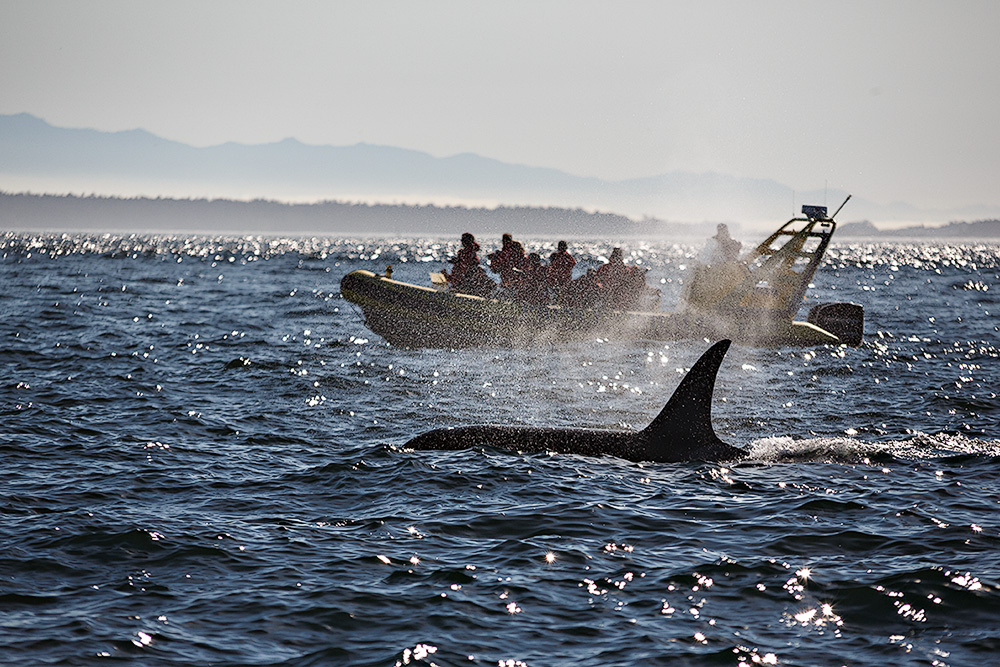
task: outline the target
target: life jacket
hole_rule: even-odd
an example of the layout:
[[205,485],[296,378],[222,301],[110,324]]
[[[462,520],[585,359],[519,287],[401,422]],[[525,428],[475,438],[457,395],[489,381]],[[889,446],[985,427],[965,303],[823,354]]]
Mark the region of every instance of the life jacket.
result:
[[563,286],[569,283],[572,278],[572,272],[576,262],[575,258],[567,252],[555,252],[550,255],[550,261],[548,269],[548,281],[551,286],[556,287]]
[[457,286],[462,283],[470,269],[479,264],[479,259],[477,254],[480,249],[479,243],[473,243],[472,246],[464,246],[459,250],[454,267],[450,274],[446,274],[448,281]]
[[533,265],[527,261],[520,277],[521,279],[516,288],[517,297],[532,304],[543,305],[549,302],[548,287],[548,277],[549,268],[541,264]]
[[627,281],[631,273],[631,268],[622,263],[618,262],[613,263],[609,262],[599,267],[597,271],[597,276],[604,287],[611,289],[615,288]]
[[522,245],[517,242],[511,242],[493,255],[490,264],[490,269],[501,277],[501,287],[510,287],[519,281],[519,277],[515,269],[522,270],[527,262]]

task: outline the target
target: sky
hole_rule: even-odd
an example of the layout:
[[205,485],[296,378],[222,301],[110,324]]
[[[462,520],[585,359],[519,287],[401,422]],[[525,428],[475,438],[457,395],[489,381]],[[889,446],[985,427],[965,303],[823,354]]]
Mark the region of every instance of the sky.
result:
[[205,147],[227,142],[268,143],[291,137],[316,145],[380,144],[420,150],[440,157],[469,152],[512,163],[555,168],[577,175],[615,180],[681,171],[773,179],[796,190],[841,189],[880,203],[903,201],[929,209],[981,204],[1000,206],[1000,2],[988,1],[674,0],[605,2],[540,0],[379,2],[295,1],[0,0],[0,114],[31,113],[54,125],[114,131],[141,128],[168,139]]

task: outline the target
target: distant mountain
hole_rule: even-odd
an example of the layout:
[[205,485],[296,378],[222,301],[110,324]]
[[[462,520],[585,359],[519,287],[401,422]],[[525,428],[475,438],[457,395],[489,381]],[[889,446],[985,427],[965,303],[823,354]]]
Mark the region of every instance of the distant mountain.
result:
[[[720,174],[675,173],[618,181],[571,175],[558,170],[510,164],[472,154],[439,158],[419,151],[364,144],[338,147],[306,145],[294,139],[259,145],[226,144],[201,148],[163,139],[143,130],[112,132],[54,127],[30,114],[0,115],[0,189],[133,195],[174,195],[305,201],[331,200],[381,202],[462,202],[612,211],[635,218],[650,216],[677,221],[722,221],[773,225],[791,216],[790,201],[837,205],[847,194],[837,191],[796,192],[772,180],[739,178]],[[978,219],[994,216],[997,211],[975,208],[957,211],[922,211],[901,202],[883,206],[856,196],[841,217],[932,222],[953,219]]]

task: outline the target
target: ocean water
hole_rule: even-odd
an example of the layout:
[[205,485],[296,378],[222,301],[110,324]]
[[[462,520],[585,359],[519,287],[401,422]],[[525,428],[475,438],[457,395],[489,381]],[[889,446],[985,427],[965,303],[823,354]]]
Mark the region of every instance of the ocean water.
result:
[[[993,665],[1000,653],[1000,244],[832,244],[804,307],[819,301],[853,301],[866,306],[866,341],[860,348],[731,348],[716,384],[715,424],[721,438],[749,452],[740,464],[638,464],[616,459],[490,451],[413,452],[402,445],[430,428],[481,422],[640,429],[656,414],[708,341],[610,343],[600,340],[530,349],[417,350],[393,348],[366,329],[357,311],[338,295],[339,278],[352,269],[395,267],[395,277],[423,284],[456,247],[452,240],[223,238],[5,233],[0,245],[0,663],[23,665],[528,665]],[[625,245],[664,293],[664,308],[676,302],[698,248],[666,242]],[[576,244],[572,249],[585,264],[610,250],[603,244]]]

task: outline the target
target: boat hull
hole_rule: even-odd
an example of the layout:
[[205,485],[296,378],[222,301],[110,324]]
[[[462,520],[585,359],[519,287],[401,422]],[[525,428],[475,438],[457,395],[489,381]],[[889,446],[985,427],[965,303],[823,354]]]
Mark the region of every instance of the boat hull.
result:
[[514,301],[491,299],[437,290],[390,279],[364,270],[348,273],[341,281],[341,296],[360,308],[370,329],[395,346],[445,348],[480,346],[518,347],[598,338],[612,340],[676,340],[688,338],[732,339],[739,344],[757,346],[810,346],[841,343],[837,336],[813,324],[769,317],[759,311],[749,310],[725,314],[707,314],[617,311],[533,305]]

